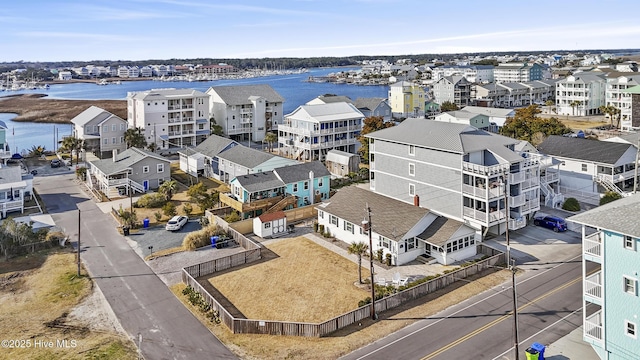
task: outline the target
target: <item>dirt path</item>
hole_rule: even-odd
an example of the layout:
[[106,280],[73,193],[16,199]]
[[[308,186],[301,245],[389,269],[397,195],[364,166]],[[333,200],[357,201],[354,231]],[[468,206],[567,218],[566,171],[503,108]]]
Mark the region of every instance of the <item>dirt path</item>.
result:
[[13,121],[49,123],[68,123],[76,116],[91,106],[94,105],[106,110],[124,119],[127,119],[127,104],[126,100],[74,100],[48,99],[45,94],[25,94],[21,95],[9,96],[0,98],[0,113],[15,113],[19,115]]

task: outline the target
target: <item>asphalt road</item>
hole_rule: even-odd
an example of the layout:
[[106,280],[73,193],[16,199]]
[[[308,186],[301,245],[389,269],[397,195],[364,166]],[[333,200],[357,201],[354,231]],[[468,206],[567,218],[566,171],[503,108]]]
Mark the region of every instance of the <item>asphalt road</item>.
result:
[[[343,357],[343,359],[421,359],[425,360],[438,359],[515,359],[514,344],[514,328],[512,287],[507,282],[502,287],[485,292],[440,313],[417,322],[412,325]],[[582,303],[582,273],[580,256],[569,261],[560,263],[550,268],[528,271],[524,276],[516,278],[518,315],[519,351],[520,359],[525,359],[525,350],[534,342],[550,344],[580,326],[582,321],[581,309]]]
[[[130,247],[116,229],[117,224],[110,214],[104,214],[74,181],[75,175],[66,175],[35,177],[34,185],[57,225],[63,228],[72,240],[76,239],[80,229],[81,257],[85,267],[105,296],[126,332],[139,346],[145,359],[233,359],[237,358],[203,325],[188,311],[146,264]],[[78,208],[81,212],[80,228],[78,226]]]

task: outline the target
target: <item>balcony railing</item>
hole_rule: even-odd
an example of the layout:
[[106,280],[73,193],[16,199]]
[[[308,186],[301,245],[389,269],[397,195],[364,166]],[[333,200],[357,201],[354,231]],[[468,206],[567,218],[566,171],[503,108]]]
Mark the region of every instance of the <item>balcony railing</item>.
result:
[[259,200],[255,200],[248,203],[244,203],[240,201],[233,198],[231,194],[221,193],[220,196],[220,202],[227,205],[231,207],[235,210],[241,212],[246,212],[261,209],[265,210],[272,206],[284,198],[284,195],[276,196]]
[[492,176],[508,172],[509,168],[509,164],[501,164],[490,166],[485,166],[477,164],[467,162],[463,162],[462,165],[463,171],[465,171],[486,176]]
[[119,179],[112,179],[108,180],[108,186],[115,186],[128,184],[128,179],[126,178],[123,178]]
[[509,199],[509,206],[512,207],[517,207],[521,206],[525,204],[526,198],[524,194],[519,194],[521,195],[514,196],[510,196]]
[[524,214],[532,211],[536,211],[540,209],[540,204],[539,199],[532,199],[531,200],[527,200],[524,204],[520,206],[520,212]]
[[526,225],[526,220],[522,219],[524,218],[520,218],[518,219],[510,219],[509,222],[509,229],[512,230],[517,230],[525,227]]
[[490,187],[488,190],[482,186],[475,186],[467,184],[462,184],[462,192],[465,194],[471,195],[477,198],[488,199],[493,199],[504,195],[504,188],[500,186]]
[[546,172],[546,174],[541,176],[540,179],[543,183],[550,183],[555,182],[559,180],[558,174],[556,173],[550,172]]
[[525,179],[525,173],[523,172],[519,172],[517,173],[513,173],[509,174],[508,178],[509,184],[517,184],[523,182]]
[[585,254],[587,254],[597,258],[602,258],[602,245],[601,232],[598,231],[592,234],[585,236],[583,241],[584,245],[583,246]]
[[601,276],[603,272],[599,271],[585,278],[584,286],[585,294],[598,299],[602,300],[602,281]]
[[603,341],[602,310],[600,310],[585,318],[584,327],[584,337],[594,339],[598,341]]
[[538,186],[540,181],[538,177],[527,177],[522,183],[521,187],[523,190],[531,188]]
[[490,223],[494,223],[506,219],[506,211],[502,210],[494,211],[487,213],[486,210],[478,210],[468,207],[463,207],[463,216],[469,218],[479,221],[485,224]]
[[242,108],[244,109],[240,109],[240,114],[252,114],[253,112],[253,108]]

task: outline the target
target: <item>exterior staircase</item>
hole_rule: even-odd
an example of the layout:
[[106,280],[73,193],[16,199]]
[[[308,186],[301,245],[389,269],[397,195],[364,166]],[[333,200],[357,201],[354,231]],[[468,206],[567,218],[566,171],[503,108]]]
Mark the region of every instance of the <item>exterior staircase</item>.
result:
[[129,179],[129,185],[131,189],[135,192],[141,193],[145,193],[146,192],[143,185]]
[[433,264],[437,263],[437,261],[434,257],[425,255],[426,254],[422,254],[418,256],[417,256],[415,260],[423,264]]
[[597,175],[593,178],[596,183],[597,183],[603,187],[608,191],[611,191],[617,193],[622,196],[627,196],[627,193],[626,193],[612,182],[608,179],[602,176],[598,175]]
[[293,195],[287,195],[282,199],[265,211],[265,213],[270,213],[282,210],[283,209],[290,205],[293,205],[297,203],[297,197]]

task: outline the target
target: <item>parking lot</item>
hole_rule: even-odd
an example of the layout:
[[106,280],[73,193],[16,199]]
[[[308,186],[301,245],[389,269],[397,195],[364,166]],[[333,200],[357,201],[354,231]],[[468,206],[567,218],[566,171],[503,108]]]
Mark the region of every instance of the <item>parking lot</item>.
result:
[[[129,237],[131,240],[136,242],[143,255],[146,256],[150,255],[152,250],[154,252],[171,248],[181,246],[184,238],[189,232],[200,230],[202,225],[196,220],[190,220],[181,230],[173,232],[174,231],[167,231],[164,226],[156,226],[147,228],[143,228],[131,233]],[[153,246],[153,250],[149,249],[149,246]]]

